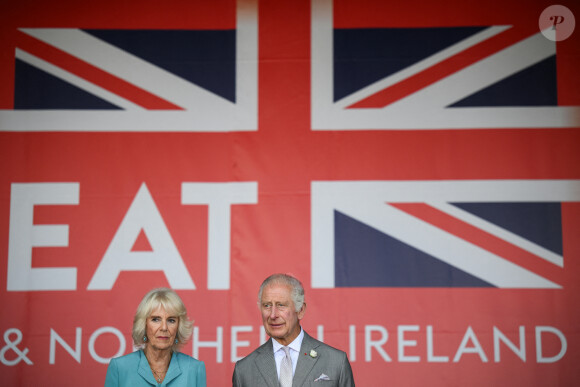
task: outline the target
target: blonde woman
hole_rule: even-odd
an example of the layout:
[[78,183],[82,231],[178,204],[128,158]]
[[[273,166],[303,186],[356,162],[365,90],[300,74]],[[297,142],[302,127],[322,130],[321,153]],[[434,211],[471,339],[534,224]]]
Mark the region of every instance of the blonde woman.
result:
[[147,293],[139,305],[133,323],[132,337],[135,345],[139,350],[124,356],[112,359],[108,367],[105,382],[105,387],[122,386],[164,386],[169,384],[173,387],[184,386],[206,387],[206,373],[204,363],[178,351],[179,347],[185,343],[192,336],[193,324],[188,318],[186,309],[181,299],[173,290],[166,288],[158,288]]

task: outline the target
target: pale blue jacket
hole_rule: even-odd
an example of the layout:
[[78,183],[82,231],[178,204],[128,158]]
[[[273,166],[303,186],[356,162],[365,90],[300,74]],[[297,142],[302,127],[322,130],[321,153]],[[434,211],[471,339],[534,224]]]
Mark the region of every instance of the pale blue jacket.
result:
[[138,350],[127,355],[112,359],[108,366],[105,383],[105,387],[140,386],[160,386],[179,387],[183,386],[192,387],[206,387],[206,372],[204,363],[190,356],[177,352],[173,353],[167,373],[161,385],[154,378],[146,357],[142,350]]

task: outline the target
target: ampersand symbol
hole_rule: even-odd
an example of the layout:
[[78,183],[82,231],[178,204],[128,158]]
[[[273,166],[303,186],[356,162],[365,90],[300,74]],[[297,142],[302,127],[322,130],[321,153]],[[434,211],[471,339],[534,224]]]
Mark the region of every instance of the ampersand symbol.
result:
[[[6,344],[0,351],[0,361],[4,364],[10,366],[17,365],[21,360],[30,365],[34,364],[25,356],[29,351],[28,347],[21,351],[17,346],[22,340],[22,334],[20,330],[15,328],[11,328],[4,332],[4,340]],[[12,350],[17,356],[17,358],[13,360],[6,360],[5,354],[8,350]],[[12,334],[16,334],[16,339],[11,341],[10,337]]]

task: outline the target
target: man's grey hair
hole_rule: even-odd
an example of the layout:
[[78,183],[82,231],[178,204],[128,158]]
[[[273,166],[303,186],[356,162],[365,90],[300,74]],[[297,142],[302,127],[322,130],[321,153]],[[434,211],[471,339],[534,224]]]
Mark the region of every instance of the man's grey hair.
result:
[[261,301],[263,289],[271,285],[285,285],[291,287],[291,297],[294,303],[296,312],[300,311],[304,303],[304,289],[302,283],[296,278],[288,274],[282,274],[274,274],[265,279],[261,285],[259,290],[258,297],[258,306],[261,307]]

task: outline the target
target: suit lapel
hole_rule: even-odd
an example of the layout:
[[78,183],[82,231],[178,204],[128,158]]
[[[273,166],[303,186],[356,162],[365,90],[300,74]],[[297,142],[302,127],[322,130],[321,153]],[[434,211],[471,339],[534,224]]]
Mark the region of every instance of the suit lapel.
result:
[[[143,378],[151,385],[158,385],[158,383],[155,379],[153,375],[149,364],[144,352],[140,349],[140,357],[138,373]],[[179,366],[176,353],[173,353],[170,363],[169,368],[163,381],[162,386],[167,384],[181,374],[182,372]]]
[[153,378],[152,372],[147,359],[143,351],[144,350],[139,350],[139,354],[140,356],[138,372],[141,377],[145,379],[149,384],[153,385],[157,385],[157,381]]
[[177,358],[177,354],[174,352],[172,356],[168,370],[165,378],[163,382],[163,384],[167,384],[180,375],[182,372],[179,366],[179,364]]
[[301,345],[301,349],[299,355],[293,380],[293,386],[302,386],[304,383],[315,364],[318,360],[318,356],[314,358],[309,355],[311,350],[318,347],[319,343],[311,337],[304,331],[304,338]]
[[275,361],[273,351],[273,347],[271,339],[257,349],[257,355],[255,361],[256,366],[259,371],[266,382],[268,386],[278,386],[278,380]]

